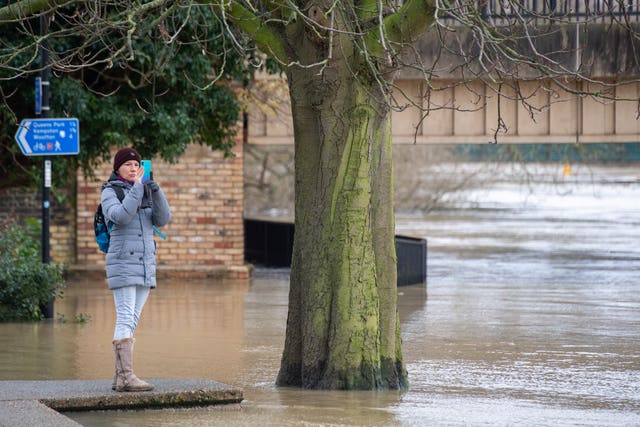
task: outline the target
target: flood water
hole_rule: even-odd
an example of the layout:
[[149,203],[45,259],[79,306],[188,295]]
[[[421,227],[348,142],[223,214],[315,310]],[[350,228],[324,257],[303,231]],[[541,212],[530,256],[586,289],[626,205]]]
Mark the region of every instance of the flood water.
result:
[[[570,176],[546,181],[544,175],[556,173],[551,165],[535,173],[540,180],[525,185],[499,181],[484,189],[469,190],[447,210],[425,214],[399,214],[396,233],[428,238],[428,284],[399,287],[399,305],[406,362],[411,386],[407,392],[361,392],[307,391],[274,387],[284,340],[288,292],[288,270],[259,269],[250,281],[161,282],[150,298],[138,330],[135,362],[137,374],[143,378],[206,377],[245,389],[242,409],[201,408],[165,410],[74,413],[68,415],[85,426],[319,426],[425,426],[429,425],[640,426],[640,168],[605,167],[574,170]],[[109,379],[113,372],[111,341],[114,319],[112,296],[103,281],[80,280],[70,283],[63,299],[56,302],[56,311],[67,320],[30,324],[0,324],[0,379]],[[73,316],[82,313],[92,317],[85,325],[72,322]]]

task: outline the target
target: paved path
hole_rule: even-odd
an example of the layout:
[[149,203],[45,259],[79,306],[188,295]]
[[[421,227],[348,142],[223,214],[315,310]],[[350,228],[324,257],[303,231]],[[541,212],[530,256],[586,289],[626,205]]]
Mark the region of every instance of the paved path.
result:
[[0,381],[0,426],[49,426],[53,425],[63,427],[80,425],[58,412],[121,409],[133,409],[202,406],[225,404],[239,404],[243,399],[243,390],[214,381],[205,379],[149,379],[156,388],[148,392],[116,392],[111,390],[111,380],[22,381]]

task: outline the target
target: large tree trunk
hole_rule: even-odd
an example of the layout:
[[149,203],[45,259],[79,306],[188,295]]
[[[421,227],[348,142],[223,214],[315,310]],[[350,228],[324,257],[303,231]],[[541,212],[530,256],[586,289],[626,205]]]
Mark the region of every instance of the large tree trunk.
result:
[[389,107],[382,97],[382,91],[375,83],[365,84],[355,78],[347,66],[333,66],[320,75],[317,69],[294,68],[288,72],[295,137],[295,237],[292,264],[286,341],[277,383],[283,386],[329,389],[406,389],[408,382],[402,356],[397,308],[396,265],[394,230],[392,153]]

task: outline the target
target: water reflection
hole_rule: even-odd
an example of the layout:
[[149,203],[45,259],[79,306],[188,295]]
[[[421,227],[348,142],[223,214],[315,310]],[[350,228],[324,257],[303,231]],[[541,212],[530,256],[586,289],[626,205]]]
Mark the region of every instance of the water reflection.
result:
[[[135,362],[142,375],[159,377],[210,376],[211,371],[223,366],[225,370],[236,371],[242,362],[244,311],[243,305],[248,286],[247,281],[215,283],[197,282],[164,284],[159,290],[153,291],[145,308],[136,336],[137,341]],[[0,344],[5,350],[0,357],[3,379],[94,379],[109,378],[112,374],[113,357],[111,343],[115,318],[112,296],[103,280],[88,280],[70,282],[64,298],[55,303],[56,320],[37,324],[0,324]],[[81,313],[91,315],[91,320],[85,324],[73,323],[73,317]],[[211,351],[203,351],[203,343],[213,344]]]
[[[528,188],[525,196],[517,186],[500,186],[498,193],[482,194],[474,209],[459,209],[432,215],[399,217],[398,231],[429,239],[428,285],[399,288],[399,308],[403,331],[404,351],[411,384],[408,392],[324,392],[274,388],[283,345],[288,293],[288,270],[259,270],[250,282],[205,281],[161,283],[150,299],[137,332],[136,371],[143,377],[206,377],[244,388],[246,400],[241,411],[215,408],[69,414],[86,426],[212,426],[245,425],[280,426],[321,425],[381,426],[468,425],[531,425],[564,426],[640,425],[640,294],[637,290],[640,267],[639,186],[614,182],[599,184],[597,210],[586,194],[595,192],[592,184],[572,186],[560,200],[543,187]],[[55,308],[68,319],[81,312],[93,316],[89,323],[0,324],[0,379],[108,379],[112,374],[111,338],[114,319],[112,297],[103,280],[71,282],[65,298]]]

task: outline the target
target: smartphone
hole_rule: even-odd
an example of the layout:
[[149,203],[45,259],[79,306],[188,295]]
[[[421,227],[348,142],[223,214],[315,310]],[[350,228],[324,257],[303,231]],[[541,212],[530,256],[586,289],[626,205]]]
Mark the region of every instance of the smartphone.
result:
[[151,169],[152,165],[152,161],[150,160],[141,160],[141,165],[144,169],[144,173],[142,178],[142,182],[143,184],[152,179]]

